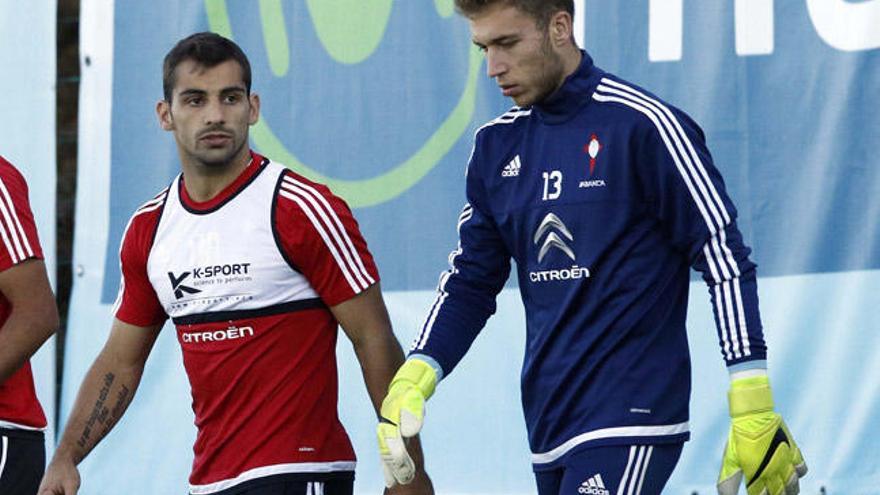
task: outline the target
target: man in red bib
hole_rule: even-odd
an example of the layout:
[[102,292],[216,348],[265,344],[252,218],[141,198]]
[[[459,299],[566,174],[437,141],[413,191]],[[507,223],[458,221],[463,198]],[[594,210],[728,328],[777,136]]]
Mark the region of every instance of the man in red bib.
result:
[[[403,352],[394,337],[381,295],[377,269],[348,206],[329,190],[256,153],[248,148],[248,127],[258,121],[260,100],[250,89],[251,75],[247,58],[235,43],[212,33],[200,33],[182,40],[166,56],[164,66],[164,99],[156,105],[161,128],[174,133],[183,172],[167,187],[135,212],[126,229],[121,248],[122,279],[111,336],[84,381],[57,452],[44,479],[41,494],[75,494],[80,479],[75,466],[113,426],[132,399],[152,345],[167,318],[174,323],[191,387],[197,431],[189,490],[193,494],[352,494],[356,455],[337,415],[336,325],[340,325],[354,346],[373,405],[377,409],[396,367],[403,363]],[[417,484],[410,493],[433,494],[429,479],[420,468]]]

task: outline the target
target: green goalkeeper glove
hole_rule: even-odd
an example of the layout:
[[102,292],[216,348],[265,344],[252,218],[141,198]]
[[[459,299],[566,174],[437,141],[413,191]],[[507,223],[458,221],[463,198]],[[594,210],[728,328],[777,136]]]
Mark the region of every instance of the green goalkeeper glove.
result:
[[415,466],[406,448],[404,437],[416,436],[422,427],[425,411],[425,401],[433,394],[437,380],[436,372],[429,364],[416,358],[410,358],[399,369],[392,380],[380,410],[380,421],[377,427],[378,442],[386,486],[390,488],[398,484],[408,484],[413,480],[415,473]]
[[807,467],[800,451],[780,415],[773,411],[773,401],[768,378],[763,376],[733,380],[728,394],[730,414],[732,421],[717,487],[719,495],[736,495],[744,475],[748,495],[790,495],[799,493],[799,478],[806,474]]

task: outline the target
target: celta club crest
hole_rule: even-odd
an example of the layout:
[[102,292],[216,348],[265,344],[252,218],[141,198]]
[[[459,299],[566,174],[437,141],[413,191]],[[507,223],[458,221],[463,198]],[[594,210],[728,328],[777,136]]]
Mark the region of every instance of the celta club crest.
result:
[[594,172],[596,164],[597,157],[603,146],[600,142],[596,134],[591,134],[589,142],[584,146],[583,151],[588,154],[589,158],[589,165],[590,175],[592,176]]

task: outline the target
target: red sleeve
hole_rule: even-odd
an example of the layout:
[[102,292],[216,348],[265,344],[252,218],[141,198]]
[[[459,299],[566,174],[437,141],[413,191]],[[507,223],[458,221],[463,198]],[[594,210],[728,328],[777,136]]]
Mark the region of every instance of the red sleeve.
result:
[[25,179],[15,167],[0,157],[0,271],[5,270],[25,260],[32,258],[42,259],[43,255],[39,241],[33,214],[30,207],[28,197],[28,189]]
[[162,203],[154,204],[147,203],[144,207],[140,208],[131,219],[124,233],[120,253],[121,275],[119,293],[117,298],[115,314],[117,319],[133,325],[145,327],[163,323],[167,316],[149,279],[147,271],[147,261],[156,227],[160,216]]
[[377,269],[356,221],[346,203],[331,193],[327,187],[310,181],[290,172],[286,172],[277,192],[274,224],[281,248],[294,268],[302,273],[327,305],[334,306],[351,298],[379,281]]

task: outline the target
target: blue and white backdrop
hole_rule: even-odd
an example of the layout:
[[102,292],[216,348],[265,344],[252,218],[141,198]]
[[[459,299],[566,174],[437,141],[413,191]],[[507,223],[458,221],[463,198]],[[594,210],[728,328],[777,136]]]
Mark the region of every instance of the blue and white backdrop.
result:
[[[253,148],[331,186],[351,203],[379,265],[397,336],[407,346],[432,301],[434,285],[455,242],[455,223],[463,199],[463,173],[474,129],[510,106],[486,77],[482,56],[470,46],[467,24],[452,13],[452,0],[269,0],[137,1],[82,0],[79,187],[74,262],[76,271],[65,360],[62,417],[68,413],[82,378],[107,336],[118,280],[117,249],[126,220],[136,207],[166,185],[178,169],[173,139],[158,127],[153,106],[161,96],[161,59],[178,39],[195,31],[213,30],[237,40],[250,56],[264,109],[260,123],[251,130]],[[691,2],[680,0],[580,0],[576,34],[600,66],[648,88],[690,113],[702,126],[740,212],[740,224],[759,264],[759,288],[777,400],[812,468],[802,493],[870,494],[880,486],[880,240],[880,112],[880,0],[746,0]],[[535,492],[519,404],[518,373],[523,353],[524,319],[514,280],[500,296],[499,310],[460,367],[444,382],[430,403],[424,437],[429,469],[440,494],[525,494]],[[166,327],[150,359],[138,394],[122,422],[82,465],[83,494],[182,493],[185,489],[194,432],[189,392],[173,332]],[[712,494],[726,432],[726,373],[719,353],[706,290],[696,279],[688,318],[695,372],[691,427],[694,435],[666,492]],[[379,493],[382,479],[374,449],[374,419],[350,345],[342,339],[340,346],[340,411],[359,452],[356,493]],[[28,132],[5,118],[3,140],[16,131],[19,163],[53,163],[45,152],[51,111],[22,115],[37,128]],[[36,101],[50,101],[37,87],[4,77],[2,94],[37,91]],[[1,16],[4,63],[16,39]],[[2,15],[27,15],[4,0]],[[51,219],[51,200],[40,203],[43,219]]]

